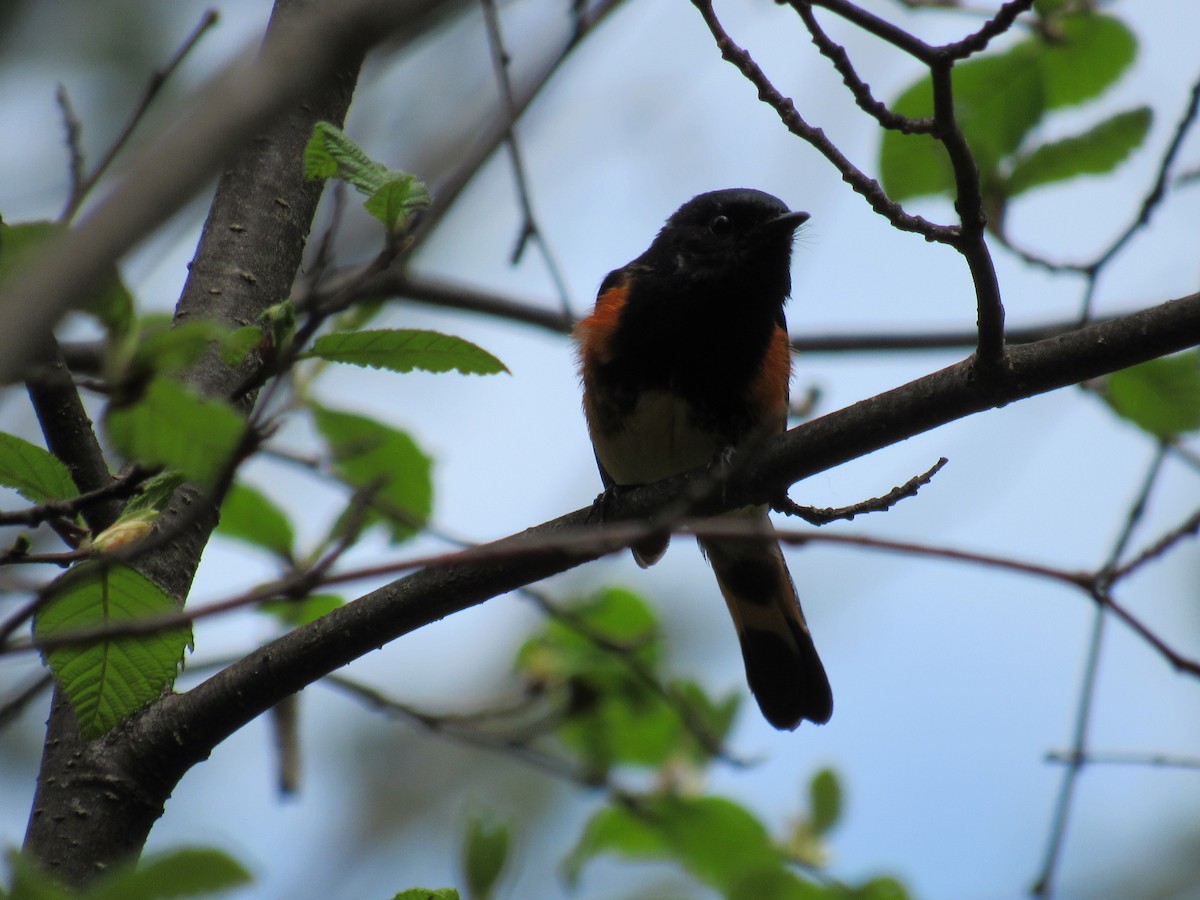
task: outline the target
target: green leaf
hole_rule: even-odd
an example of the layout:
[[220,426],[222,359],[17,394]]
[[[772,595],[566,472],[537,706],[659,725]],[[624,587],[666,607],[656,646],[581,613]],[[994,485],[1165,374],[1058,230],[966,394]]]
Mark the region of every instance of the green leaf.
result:
[[396,894],[393,900],[460,900],[460,893],[454,888],[433,889],[421,888],[412,888]]
[[1039,146],[1027,155],[1017,159],[1007,180],[1006,189],[1009,196],[1014,196],[1038,185],[1065,180],[1083,174],[1101,174],[1111,171],[1141,145],[1151,125],[1152,113],[1148,107],[1142,107],[1112,116],[1082,134]]
[[415,369],[438,373],[456,370],[464,374],[490,374],[509,371],[500,360],[476,345],[461,338],[425,330],[398,329],[332,333],[317,339],[306,356],[399,372],[410,372]]
[[623,677],[629,668],[607,648],[597,647],[595,642],[580,632],[585,631],[608,642],[624,645],[629,648],[628,653],[652,668],[658,665],[661,653],[661,642],[658,630],[658,620],[649,604],[639,595],[621,588],[605,588],[587,599],[568,605],[562,617],[548,621],[544,628],[519,650],[517,660],[518,668],[541,681],[560,680],[580,675]]
[[387,523],[394,541],[406,540],[425,525],[432,510],[431,461],[407,434],[365,416],[333,410],[313,404],[312,412],[316,426],[331,449],[335,472],[342,481],[357,491],[369,492],[372,501],[367,522],[382,520]]
[[1200,429],[1200,358],[1194,350],[1150,361],[1109,375],[1100,393],[1115,412],[1157,438],[1168,439]]
[[[1003,54],[973,58],[954,67],[952,77],[956,117],[974,155],[985,187],[996,180],[1001,161],[1016,150],[1026,135],[1040,120],[1045,109],[1039,70],[1030,48],[1019,46]],[[882,185],[891,197],[898,201],[931,194],[955,195],[955,184],[949,160],[942,145],[929,135],[905,135],[890,129],[883,134],[880,164]],[[893,104],[894,112],[917,118],[933,115],[932,82],[927,76],[909,87]],[[995,88],[999,83],[1006,86],[1002,91]]]
[[365,193],[373,193],[386,178],[386,167],[373,161],[346,133],[329,122],[320,121],[315,126],[304,152],[304,175],[311,180],[335,177],[345,181]]
[[183,848],[148,857],[139,864],[121,869],[102,879],[86,894],[86,900],[159,900],[163,898],[206,897],[225,892],[249,883],[253,880],[249,872],[237,861],[224,852],[209,848]]
[[430,201],[428,192],[424,185],[413,176],[401,173],[390,173],[386,181],[367,198],[363,205],[368,213],[385,225],[391,234],[402,230],[411,214],[428,206]]
[[1090,13],[1079,13],[1056,20],[1053,40],[1047,41],[1041,37],[1031,38],[1025,43],[1042,48],[1039,60],[1046,107],[1052,109],[1079,104],[1099,96],[1120,78],[1137,56],[1137,39],[1125,24],[1112,17]]
[[297,627],[308,624],[345,604],[345,600],[341,596],[330,594],[317,594],[300,599],[279,599],[266,601],[259,606],[261,610],[273,616],[289,627]]
[[0,433],[0,485],[14,489],[27,499],[35,503],[44,503],[51,500],[64,500],[78,496],[78,490],[66,466],[45,449],[14,435]]
[[[742,692],[735,690],[718,700],[711,698],[698,684],[688,681],[680,681],[672,683],[676,692],[682,702],[686,703],[692,714],[698,722],[718,744],[726,739],[734,721],[742,699]],[[700,761],[707,760],[712,754],[708,748],[698,747]]]
[[[521,647],[516,665],[530,681],[565,696],[566,711],[556,732],[562,742],[577,752],[595,772],[604,772],[617,763],[659,765],[683,748],[695,748],[692,741],[684,742],[682,724],[677,713],[647,681],[632,670],[625,659],[635,659],[644,669],[656,674],[662,651],[657,620],[643,599],[622,589],[605,589],[582,603],[572,604]],[[612,652],[613,644],[627,648],[620,654]]]
[[[161,695],[162,691],[173,684],[186,647],[191,643],[191,627],[179,626],[136,636],[100,638],[89,644],[64,646],[47,651],[44,656],[75,710],[81,734],[88,740],[102,735]],[[171,598],[157,584],[127,565],[80,564],[62,577],[53,598],[40,609],[34,621],[34,637],[39,641],[69,633],[110,627],[172,614],[177,610]]]
[[110,441],[127,457],[149,466],[160,465],[180,470],[203,489],[211,490],[219,477],[230,464],[246,428],[244,420],[230,405],[217,400],[202,399],[180,383],[164,379],[154,379],[137,402],[121,406],[110,406],[105,422]]
[[809,785],[811,826],[815,835],[824,835],[839,821],[842,810],[842,791],[836,775],[831,769],[824,769],[817,772]]
[[[942,145],[930,135],[905,135],[890,129],[884,131],[880,149],[880,182],[891,199],[900,202],[914,197],[943,194],[953,196],[955,182],[951,165]],[[896,113],[915,118],[927,117],[932,114],[933,106],[931,81],[926,77],[912,84],[891,105]]]
[[229,538],[242,541],[261,548],[289,562],[293,559],[294,534],[290,521],[284,512],[267,497],[256,489],[239,482],[231,487],[222,504],[217,533]]
[[507,825],[490,822],[480,815],[473,815],[468,821],[462,846],[462,866],[470,896],[475,900],[484,900],[492,896],[494,887],[507,861],[511,833]]
[[584,865],[600,853],[613,853],[636,859],[671,859],[696,877],[731,896],[733,886],[749,874],[767,870],[784,870],[784,855],[772,842],[761,822],[738,804],[720,797],[642,796],[635,798],[633,806],[611,806],[600,810],[589,821],[579,842],[564,863],[564,872],[569,882],[576,883]]
[[[1046,108],[1040,72],[1032,48],[1019,45],[1005,53],[971,59],[953,68],[953,84],[957,119],[976,158],[981,176],[986,183],[1001,161],[1017,150],[1026,136],[1040,121]],[[1004,90],[997,90],[997,85],[1004,85]]]
[[412,175],[394,170],[374,161],[347,135],[331,123],[322,121],[317,123],[305,150],[304,169],[306,178],[315,179],[335,177],[350,184],[368,197],[364,205],[370,214],[385,224],[391,234],[404,229],[411,213],[428,206],[430,198],[426,187]]
[[165,507],[176,490],[186,482],[186,478],[181,472],[169,470],[157,475],[143,483],[138,493],[129,500],[124,509],[125,514],[146,510],[161,512]]

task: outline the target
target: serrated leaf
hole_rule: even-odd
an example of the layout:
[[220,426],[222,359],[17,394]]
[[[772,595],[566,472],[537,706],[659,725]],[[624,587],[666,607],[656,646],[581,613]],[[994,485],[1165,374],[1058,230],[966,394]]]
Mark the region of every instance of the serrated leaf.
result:
[[413,176],[402,173],[391,173],[385,182],[370,194],[364,205],[367,212],[386,226],[389,232],[394,233],[402,229],[411,214],[428,206],[430,201],[428,192],[424,185]]
[[1014,196],[1038,185],[1065,180],[1084,174],[1101,174],[1111,171],[1141,145],[1151,125],[1152,113],[1148,107],[1141,107],[1112,116],[1082,134],[1040,146],[1016,161],[1007,180],[1006,189],[1009,196]]
[[[191,628],[177,627],[130,637],[99,638],[93,643],[60,647],[43,654],[75,711],[81,734],[88,739],[99,737],[161,695],[164,689],[172,686],[186,647],[191,643]],[[98,629],[168,615],[177,611],[172,599],[158,585],[129,566],[82,563],[62,577],[53,598],[40,609],[34,620],[34,636],[39,642],[63,634]]]
[[333,333],[318,338],[306,356],[337,362],[410,373],[415,369],[438,373],[455,370],[464,374],[490,374],[509,371],[500,360],[476,345],[461,338],[429,330],[396,329]]
[[51,500],[64,500],[78,496],[78,490],[65,464],[41,447],[14,435],[0,433],[0,485],[14,489],[27,499],[35,503],[44,503]]
[[564,862],[564,873],[569,883],[576,884],[584,864],[604,852],[637,859],[671,859],[701,880],[732,896],[731,887],[749,874],[771,869],[784,870],[784,855],[773,843],[761,822],[738,804],[720,797],[685,797],[655,795],[636,797],[636,808],[613,806],[603,808],[590,819],[579,842]]
[[460,893],[454,888],[433,889],[419,888],[412,888],[396,894],[393,900],[460,900]]
[[370,194],[379,188],[386,179],[387,170],[385,166],[372,160],[346,133],[329,122],[320,121],[315,126],[304,152],[304,174],[311,180],[336,177],[347,182],[363,193]]
[[406,540],[424,526],[432,510],[431,460],[406,433],[365,416],[325,408],[313,404],[312,412],[316,426],[330,447],[335,471],[343,482],[355,490],[369,492],[373,502],[369,511],[368,522],[382,520],[388,525],[393,541]]
[[1115,412],[1155,437],[1167,439],[1200,429],[1200,358],[1194,350],[1154,360],[1111,374],[1105,381],[1101,394]]
[[286,514],[266,496],[255,488],[239,482],[234,484],[226,495],[221,507],[219,523],[216,530],[218,534],[259,547],[287,561],[293,560],[294,534],[291,523]]
[[328,122],[317,123],[305,150],[304,171],[307,178],[314,179],[336,177],[350,184],[368,197],[364,205],[370,214],[385,224],[391,233],[402,230],[410,213],[429,205],[429,195],[425,185],[410,174],[390,169],[372,160],[345,132]]
[[341,596],[330,594],[317,594],[300,599],[279,599],[266,601],[259,605],[260,610],[271,615],[289,627],[298,627],[312,622],[345,604],[345,600]]
[[165,853],[149,856],[136,865],[125,868],[103,878],[87,894],[87,900],[158,900],[162,898],[208,897],[248,884],[253,880],[249,872],[236,860],[224,852],[209,848],[182,848]]
[[510,832],[507,825],[492,822],[479,815],[472,815],[468,821],[463,840],[462,855],[462,866],[470,897],[474,900],[485,900],[492,895],[496,883],[506,863],[510,840]]
[[842,808],[842,794],[840,784],[835,773],[829,769],[824,769],[817,772],[809,785],[811,826],[815,835],[820,836],[829,831],[840,819]]
[[105,419],[106,428],[112,444],[127,457],[149,466],[160,465],[179,470],[200,487],[211,490],[220,474],[225,470],[241,440],[246,426],[240,415],[229,405],[217,400],[203,399],[179,383],[165,379],[154,379],[141,398],[132,404],[110,407]]
[[1055,20],[1054,39],[1047,41],[1040,37],[1030,38],[1028,43],[1038,43],[1043,49],[1039,60],[1046,105],[1049,110],[1078,104],[1099,96],[1120,78],[1137,57],[1137,39],[1127,26],[1115,18],[1088,12],[1069,15]]

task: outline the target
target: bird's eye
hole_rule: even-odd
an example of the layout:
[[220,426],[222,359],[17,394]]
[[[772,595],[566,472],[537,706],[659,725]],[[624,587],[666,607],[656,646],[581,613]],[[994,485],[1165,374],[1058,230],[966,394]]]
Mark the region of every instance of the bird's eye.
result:
[[723,236],[730,233],[732,229],[732,224],[729,218],[723,215],[717,215],[709,222],[709,229],[714,235]]

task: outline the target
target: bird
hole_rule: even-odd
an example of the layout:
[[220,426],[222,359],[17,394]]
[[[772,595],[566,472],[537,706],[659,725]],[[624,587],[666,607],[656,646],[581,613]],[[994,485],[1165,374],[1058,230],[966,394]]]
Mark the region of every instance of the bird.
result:
[[[603,278],[593,310],[574,328],[586,423],[605,490],[600,500],[615,490],[653,482],[708,465],[755,446],[785,430],[792,362],[783,308],[791,292],[791,254],[796,230],[810,218],[769,193],[745,187],[701,193],[674,211],[643,254]],[[797,593],[764,504],[727,513],[763,538],[699,537],[699,543],[712,568],[738,633],[748,684],[766,720],[778,730],[793,730],[804,720],[824,725],[832,716],[832,691],[801,608]],[[631,547],[639,566],[653,565],[666,551],[670,535],[654,534]]]

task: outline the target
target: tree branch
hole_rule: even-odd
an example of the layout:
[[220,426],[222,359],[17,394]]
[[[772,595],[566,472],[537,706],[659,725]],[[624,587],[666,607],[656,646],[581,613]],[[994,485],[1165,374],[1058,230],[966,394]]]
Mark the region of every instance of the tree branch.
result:
[[[130,724],[124,752],[173,767],[179,776],[227,736],[288,694],[398,637],[448,615],[611,552],[631,540],[627,531],[622,542],[593,529],[594,539],[577,543],[541,542],[543,538],[587,527],[591,508],[585,508],[488,545],[482,558],[449,568],[423,569],[374,591],[312,623],[266,645],[185,694],[166,698]],[[1007,373],[984,382],[974,377],[968,360],[788,431],[733,471],[723,492],[706,492],[690,514],[701,516],[770,499],[795,481],[967,415],[1022,399],[1200,343],[1200,297],[1200,293],[1127,317],[1027,346],[1011,348],[1012,366]],[[622,493],[611,505],[609,516],[613,522],[648,519],[684,495],[708,474],[699,471]]]

